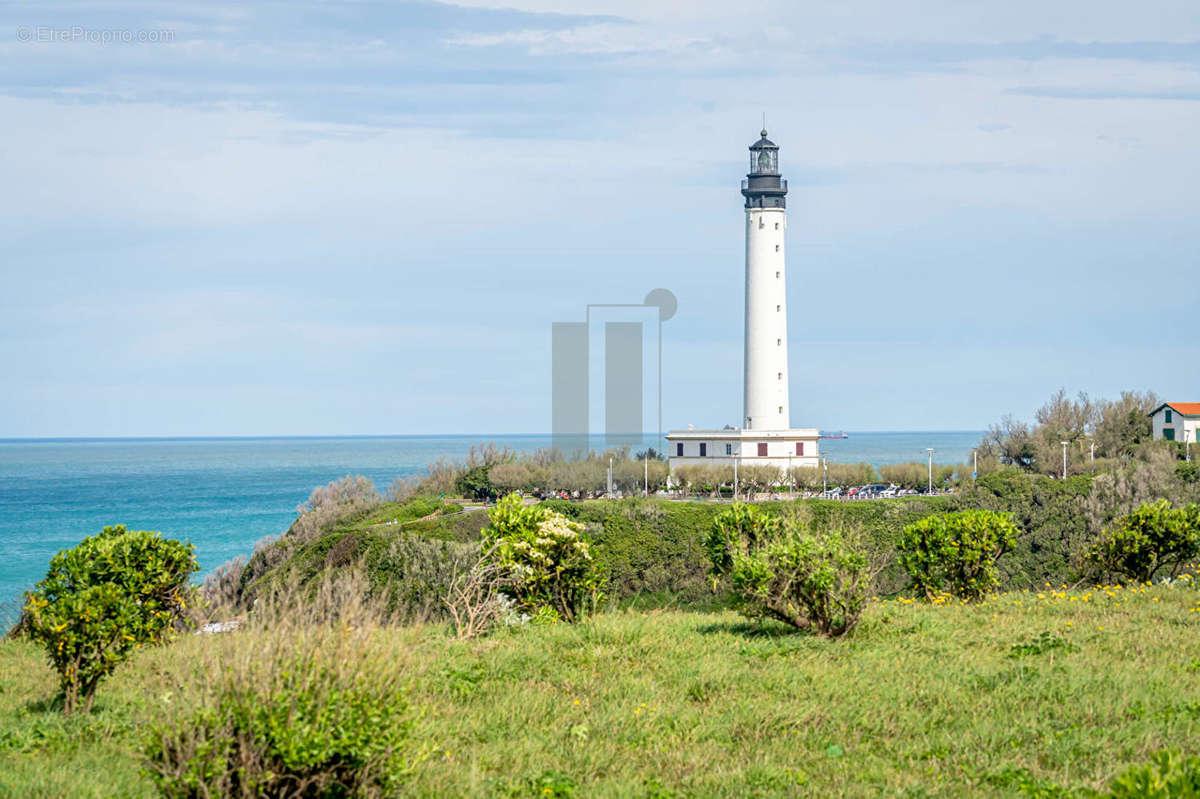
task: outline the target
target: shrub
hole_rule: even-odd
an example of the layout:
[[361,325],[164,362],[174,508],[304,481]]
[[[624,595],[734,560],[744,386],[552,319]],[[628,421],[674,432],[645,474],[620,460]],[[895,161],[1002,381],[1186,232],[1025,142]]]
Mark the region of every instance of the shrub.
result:
[[837,636],[850,631],[858,621],[869,589],[870,577],[865,555],[835,531],[814,532],[794,519],[786,522],[756,506],[735,503],[715,517],[704,541],[715,589],[718,579],[727,576],[747,616],[773,618],[800,629],[812,629],[824,635]]
[[1143,504],[1132,512],[1118,519],[1102,533],[1099,539],[1087,552],[1087,559],[1104,570],[1124,575],[1138,582],[1150,581],[1162,569],[1169,568],[1173,575],[1183,563],[1200,554],[1200,505],[1193,504],[1179,509],[1172,508],[1168,500],[1162,499],[1155,502]]
[[342,629],[309,630],[287,627],[268,636],[258,629],[250,632],[251,639],[216,644],[234,656],[217,659],[202,684],[216,684],[197,710],[187,709],[150,731],[143,746],[150,773],[162,796],[174,799],[205,797],[328,797],[379,796],[393,789],[415,764],[408,743],[413,721],[400,671],[369,631]]
[[758,506],[736,502],[715,517],[710,530],[703,543],[711,564],[710,573],[715,579],[731,573],[736,556],[742,555],[776,537],[782,528],[781,519],[764,511]]
[[789,524],[781,536],[747,552],[734,552],[730,579],[747,615],[773,618],[803,630],[810,629],[833,638],[847,633],[857,624],[869,592],[870,578],[866,557],[835,531],[810,532]]
[[1018,530],[1008,514],[982,510],[969,510],[927,517],[904,528],[899,547],[901,565],[909,575],[914,591],[928,598],[947,592],[969,600],[979,599],[999,586],[998,559],[1015,544]]
[[32,639],[42,644],[59,675],[65,713],[71,713],[81,704],[85,713],[90,709],[98,683],[137,648],[167,639],[185,604],[188,577],[197,569],[191,545],[161,537],[157,532],[129,531],[120,524],[85,539],[73,549],[61,551],[52,558],[47,575],[26,597],[24,628]]
[[1153,755],[1149,764],[1131,768],[1112,781],[1109,793],[1099,795],[1104,799],[1184,799],[1200,796],[1200,757],[1182,755],[1177,752],[1164,751]]
[[537,505],[525,506],[518,495],[512,493],[499,501],[489,514],[491,523],[483,529],[483,548],[513,582],[504,590],[524,609],[534,612],[548,608],[566,621],[574,621],[580,616],[587,601],[599,599],[600,574],[580,525],[545,507]]

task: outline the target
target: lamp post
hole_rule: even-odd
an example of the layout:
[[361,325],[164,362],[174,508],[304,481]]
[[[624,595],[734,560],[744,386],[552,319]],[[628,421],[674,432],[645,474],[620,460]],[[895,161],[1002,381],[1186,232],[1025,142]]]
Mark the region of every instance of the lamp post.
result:
[[734,471],[733,495],[733,499],[736,503],[738,496],[738,458],[735,454],[733,465]]
[[973,482],[977,481],[978,471],[977,450],[973,450]]
[[928,453],[928,493],[932,494],[932,456],[934,452],[934,448],[926,448]]
[[645,496],[648,497],[648,456],[649,450],[648,448],[644,455],[644,476]]
[[1067,449],[1070,443],[1066,441],[1061,441],[1062,449],[1062,479],[1066,480],[1067,474]]
[[1095,443],[1094,439],[1090,441],[1090,464],[1094,467],[1095,459]]
[[828,490],[827,485],[827,460],[824,458],[821,459],[823,471],[823,495],[827,497]]

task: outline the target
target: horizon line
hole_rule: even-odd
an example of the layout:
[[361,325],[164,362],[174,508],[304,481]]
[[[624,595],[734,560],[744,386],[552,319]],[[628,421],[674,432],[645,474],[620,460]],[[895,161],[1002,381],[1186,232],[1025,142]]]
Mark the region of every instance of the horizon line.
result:
[[[22,436],[0,437],[0,443],[156,441],[226,441],[249,440],[324,440],[347,439],[411,439],[420,438],[451,439],[554,438],[553,433],[410,433],[388,434],[320,434],[172,435],[86,436]],[[840,430],[848,435],[853,434],[974,433],[987,433],[987,428],[975,429],[920,429]],[[643,440],[661,437],[657,432],[642,433]],[[587,438],[605,438],[605,433],[589,434]],[[637,434],[621,434],[627,436]]]

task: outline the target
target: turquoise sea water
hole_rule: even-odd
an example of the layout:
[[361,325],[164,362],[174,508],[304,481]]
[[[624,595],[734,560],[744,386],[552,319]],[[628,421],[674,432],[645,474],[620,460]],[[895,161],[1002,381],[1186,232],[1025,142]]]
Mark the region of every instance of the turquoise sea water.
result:
[[[22,592],[43,576],[50,556],[108,525],[122,523],[132,528],[158,530],[168,536],[192,541],[203,573],[240,554],[248,554],[257,539],[285,531],[313,488],[349,473],[372,478],[382,493],[394,478],[416,475],[424,465],[440,458],[463,459],[473,444],[490,441],[526,452],[551,445],[549,435],[465,436],[316,438],[0,440],[0,618],[11,618]],[[925,447],[934,446],[936,463],[965,463],[981,432],[946,432],[850,433],[849,439],[821,441],[822,451],[830,461],[882,464],[926,459]],[[604,448],[598,438],[592,448]]]

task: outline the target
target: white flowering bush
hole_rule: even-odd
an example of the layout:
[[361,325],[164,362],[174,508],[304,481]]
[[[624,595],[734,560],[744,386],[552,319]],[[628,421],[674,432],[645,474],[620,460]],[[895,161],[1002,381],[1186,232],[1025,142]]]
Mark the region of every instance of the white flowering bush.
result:
[[503,589],[523,612],[536,619],[552,615],[569,622],[577,620],[588,608],[600,599],[601,574],[581,525],[540,505],[524,505],[520,496],[511,494],[498,502],[490,514],[490,523],[482,532],[484,549],[509,579]]

